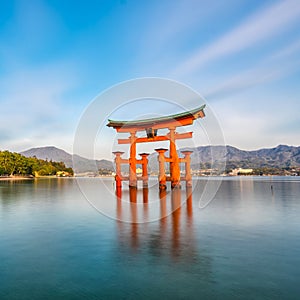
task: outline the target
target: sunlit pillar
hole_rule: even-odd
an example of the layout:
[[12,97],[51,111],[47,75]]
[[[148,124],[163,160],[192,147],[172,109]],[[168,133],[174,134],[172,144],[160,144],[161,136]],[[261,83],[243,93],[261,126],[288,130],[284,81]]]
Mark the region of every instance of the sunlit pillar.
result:
[[130,132],[130,149],[129,168],[129,186],[132,187],[137,187],[136,165],[136,133],[137,132],[134,131]]
[[112,153],[115,155],[116,175],[115,176],[116,185],[116,189],[121,189],[122,187],[122,182],[121,165],[121,159],[122,161],[121,155],[125,153],[120,151],[116,151]]
[[148,187],[144,187],[143,190],[143,203],[148,203],[148,197],[149,191]]
[[164,153],[168,150],[164,148],[159,148],[154,150],[157,152],[158,152],[159,172],[158,178],[159,180],[159,188],[162,189],[166,189],[166,182],[165,165],[165,158]]
[[186,202],[187,210],[187,214],[189,221],[192,217],[193,209],[192,191],[192,187],[191,186],[187,186],[186,189]]
[[172,215],[172,229],[173,233],[172,240],[173,244],[172,248],[173,252],[173,255],[176,256],[178,255],[178,251],[180,247],[180,226],[181,206],[181,190],[179,189],[174,189],[171,191],[171,195]]
[[159,190],[160,206],[160,221],[161,231],[159,231],[163,234],[161,235],[165,234],[166,229],[167,225],[167,219],[166,217],[168,216],[167,211],[167,192],[165,189],[161,189]]
[[129,188],[129,192],[130,202],[133,203],[137,203],[137,189],[135,187],[131,187]]
[[186,186],[192,186],[192,180],[191,169],[190,164],[191,160],[190,156],[193,151],[180,151],[185,155],[184,159],[185,163],[185,176]]
[[142,173],[143,187],[147,187],[148,185],[148,161],[147,156],[148,158],[149,153],[142,153],[138,154],[143,158],[141,159],[142,163]]
[[175,141],[175,128],[172,127],[168,129],[171,131],[169,132],[170,142],[170,149],[169,153],[170,161],[170,170],[171,182],[171,186],[172,188],[181,186],[180,185],[180,176],[179,159],[177,153],[177,151]]
[[149,192],[148,187],[143,187],[143,210],[144,216],[143,214],[143,219],[146,223],[149,219],[148,210],[149,209],[148,200],[148,196]]

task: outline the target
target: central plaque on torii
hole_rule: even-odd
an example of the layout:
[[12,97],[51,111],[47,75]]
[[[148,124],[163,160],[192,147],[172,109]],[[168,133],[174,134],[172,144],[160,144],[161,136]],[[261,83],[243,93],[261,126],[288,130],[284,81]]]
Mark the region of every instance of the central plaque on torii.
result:
[[[122,158],[123,152],[118,151],[114,152],[115,156],[116,172],[115,180],[117,188],[122,188],[122,180],[129,180],[129,187],[137,187],[137,179],[143,180],[143,187],[148,186],[148,153],[140,153],[141,159],[136,159],[136,143],[143,143],[165,141],[170,141],[169,149],[161,148],[154,149],[158,152],[159,172],[159,185],[160,189],[166,189],[166,182],[171,181],[171,188],[179,187],[181,180],[185,181],[187,185],[191,185],[192,181],[190,166],[190,157],[191,151],[182,151],[185,157],[179,158],[177,153],[176,144],[176,139],[183,139],[192,138],[193,132],[177,133],[176,128],[193,124],[194,120],[205,117],[204,109],[206,105],[202,105],[196,109],[177,114],[162,117],[131,121],[122,121],[108,120],[107,127],[113,127],[117,132],[124,133],[129,133],[128,139],[118,139],[118,144],[130,144],[130,155],[129,159]],[[129,164],[129,177],[122,176],[121,168],[121,164]],[[142,165],[142,177],[137,177],[136,168],[137,163]],[[181,178],[180,173],[180,163],[185,163],[185,176]],[[170,176],[166,176],[165,167],[165,162],[170,163]],[[170,131],[165,135],[159,135],[159,129],[167,129]],[[145,137],[137,137],[136,133],[141,131],[145,132]],[[169,157],[164,156],[167,150],[169,150]]]

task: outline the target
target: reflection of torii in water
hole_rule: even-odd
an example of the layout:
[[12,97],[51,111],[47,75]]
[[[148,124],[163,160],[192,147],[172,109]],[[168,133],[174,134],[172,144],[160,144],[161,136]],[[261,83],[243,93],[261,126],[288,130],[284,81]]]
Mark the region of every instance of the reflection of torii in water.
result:
[[[147,226],[149,209],[148,196],[148,188],[144,188],[141,193],[136,189],[129,189],[123,196],[121,189],[116,191],[116,216],[119,221],[117,225],[119,238],[122,248],[130,245],[130,250],[135,252],[139,251],[155,251],[156,255],[162,256],[171,254],[172,258],[176,259],[180,257],[180,259],[195,260],[196,247],[193,226],[193,219],[192,186],[185,189],[174,189],[169,192],[162,190],[159,191],[159,222],[154,223],[154,230]],[[128,219],[125,215],[129,216],[129,222],[123,222],[119,220]],[[181,201],[183,196],[187,201],[182,205]],[[172,211],[171,214],[167,208],[169,202]],[[124,205],[128,199],[130,203],[130,207]],[[142,208],[136,204],[143,202]],[[152,236],[149,240],[146,235]]]
[[[147,169],[148,161],[147,157],[149,153],[140,153],[141,159],[136,159],[136,144],[139,143],[163,141],[170,140],[169,157],[165,157],[165,153],[168,149],[161,148],[155,149],[158,153],[159,169],[159,177],[160,189],[166,189],[166,181],[171,181],[171,186],[174,187],[180,186],[180,180],[185,180],[187,185],[191,185],[190,157],[191,151],[182,151],[184,158],[179,158],[177,154],[176,143],[174,142],[178,139],[192,138],[192,132],[180,133],[176,133],[176,128],[183,126],[192,125],[194,120],[205,116],[204,111],[205,105],[202,106],[193,110],[178,114],[163,117],[132,121],[117,121],[109,120],[107,127],[113,127],[117,132],[130,134],[129,139],[118,139],[118,144],[130,144],[130,159],[122,159],[121,156],[124,152],[117,151],[112,153],[115,153],[116,173],[116,188],[122,188],[122,180],[129,180],[129,187],[137,187],[137,183],[136,164],[142,164],[142,174],[143,186],[148,186],[148,174]],[[122,176],[121,171],[121,164],[129,164],[129,177]],[[179,163],[185,163],[185,178],[180,178],[180,170]],[[167,177],[165,173],[165,162],[170,163],[170,177]],[[157,135],[159,129],[165,129],[165,128],[169,129],[169,133],[165,135]],[[146,137],[137,137],[136,133],[140,131],[146,131]]]

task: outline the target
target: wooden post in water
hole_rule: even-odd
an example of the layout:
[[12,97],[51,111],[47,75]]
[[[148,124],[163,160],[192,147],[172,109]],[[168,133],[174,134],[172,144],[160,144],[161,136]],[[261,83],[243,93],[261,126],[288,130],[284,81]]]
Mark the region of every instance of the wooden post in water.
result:
[[172,217],[172,231],[173,233],[172,238],[173,246],[172,244],[173,255],[176,256],[178,255],[178,252],[180,244],[180,226],[181,206],[181,190],[176,188],[171,191],[171,197]]
[[142,169],[142,175],[143,187],[148,187],[148,161],[147,156],[148,158],[149,153],[141,153],[139,155],[143,158],[141,159]]
[[129,168],[129,186],[132,187],[137,187],[136,165],[136,135],[135,137],[136,131],[131,131],[130,134],[130,149]]
[[170,130],[169,134],[170,138],[170,148],[169,152],[170,164],[171,187],[173,188],[178,187],[180,187],[180,175],[179,160],[176,147],[175,140],[175,127],[170,127],[169,130]]
[[154,150],[157,152],[158,152],[159,172],[158,178],[159,180],[159,189],[166,189],[167,187],[166,182],[165,165],[165,158],[164,154],[168,149],[163,148],[159,148]]
[[148,203],[148,197],[149,191],[148,187],[143,187],[143,203]]
[[190,155],[194,152],[192,151],[181,151],[185,156],[183,160],[185,163],[185,176],[186,186],[192,186],[192,178],[190,164],[191,160]]
[[121,155],[125,153],[120,151],[116,151],[112,153],[115,155],[116,173],[115,177],[116,185],[116,189],[118,189],[122,188],[122,181],[121,166],[121,162],[122,160]]
[[186,189],[186,199],[187,211],[187,215],[189,219],[191,219],[193,211],[192,192],[192,186],[187,186]]
[[137,191],[136,187],[129,187],[129,194],[130,202],[133,203],[137,203]]

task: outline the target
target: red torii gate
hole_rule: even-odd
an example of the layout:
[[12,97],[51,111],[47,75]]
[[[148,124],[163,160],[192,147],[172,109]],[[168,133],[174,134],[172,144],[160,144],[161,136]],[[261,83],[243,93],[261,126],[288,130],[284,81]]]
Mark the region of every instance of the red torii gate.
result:
[[[194,120],[205,117],[204,109],[205,105],[190,111],[187,111],[182,113],[163,117],[132,121],[120,121],[108,120],[107,127],[113,127],[117,132],[130,134],[129,138],[125,139],[118,139],[118,144],[130,144],[130,156],[128,160],[121,157],[124,152],[119,151],[113,152],[115,154],[116,174],[115,179],[117,188],[122,188],[122,180],[129,180],[129,187],[137,187],[137,180],[142,179],[144,187],[148,186],[148,173],[147,168],[148,164],[147,153],[140,153],[141,159],[136,159],[136,144],[139,143],[164,141],[169,140],[170,144],[169,149],[162,148],[154,149],[158,152],[159,170],[159,183],[160,189],[166,189],[166,181],[171,181],[172,188],[180,186],[180,179],[185,180],[187,185],[191,185],[192,180],[190,166],[190,155],[193,151],[182,151],[184,158],[178,158],[175,140],[182,139],[192,138],[192,132],[180,133],[175,132],[177,127],[192,125]],[[121,164],[129,164],[129,177],[122,176],[121,169]],[[186,171],[184,179],[180,177],[180,169],[179,164],[184,162]],[[142,164],[142,177],[138,179],[136,172],[136,164]],[[170,163],[170,176],[166,176],[165,167],[165,162]],[[165,135],[157,135],[159,129],[169,129],[169,133]],[[137,137],[136,133],[140,131],[146,131],[146,137]],[[164,156],[167,150],[169,150],[169,157]]]

